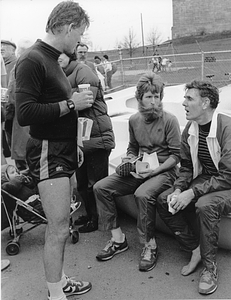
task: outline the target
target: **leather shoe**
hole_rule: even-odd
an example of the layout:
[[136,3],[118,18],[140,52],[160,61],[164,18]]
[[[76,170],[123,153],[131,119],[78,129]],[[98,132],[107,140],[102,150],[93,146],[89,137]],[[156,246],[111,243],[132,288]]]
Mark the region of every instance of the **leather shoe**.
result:
[[81,215],[75,220],[74,224],[77,225],[82,225],[87,224],[88,221],[89,223],[89,219],[87,215]]
[[84,225],[79,228],[78,231],[81,233],[86,233],[96,231],[98,229],[98,225],[97,222],[89,221],[90,222],[86,222],[88,223]]

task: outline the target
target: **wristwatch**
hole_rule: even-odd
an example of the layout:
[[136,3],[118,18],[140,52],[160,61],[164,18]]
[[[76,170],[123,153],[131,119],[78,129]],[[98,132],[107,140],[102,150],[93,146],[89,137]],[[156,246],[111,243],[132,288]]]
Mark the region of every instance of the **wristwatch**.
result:
[[70,99],[68,99],[67,101],[66,99],[67,105],[70,111],[75,109],[75,105],[73,101]]

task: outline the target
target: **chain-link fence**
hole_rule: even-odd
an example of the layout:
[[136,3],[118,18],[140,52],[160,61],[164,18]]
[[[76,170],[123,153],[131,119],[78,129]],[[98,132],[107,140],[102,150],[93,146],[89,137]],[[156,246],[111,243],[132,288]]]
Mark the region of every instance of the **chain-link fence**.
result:
[[[117,65],[117,72],[112,77],[112,82],[113,88],[121,86],[126,87],[135,85],[139,79],[141,75],[149,70],[153,71],[159,74],[167,84],[165,85],[175,85],[189,82],[194,79],[201,80],[211,80],[218,88],[226,85],[231,84],[231,50],[224,51],[204,52],[174,54],[161,56],[152,56],[129,58],[124,59],[120,51],[120,60],[114,61]],[[159,60],[159,67],[156,66],[156,60]]]

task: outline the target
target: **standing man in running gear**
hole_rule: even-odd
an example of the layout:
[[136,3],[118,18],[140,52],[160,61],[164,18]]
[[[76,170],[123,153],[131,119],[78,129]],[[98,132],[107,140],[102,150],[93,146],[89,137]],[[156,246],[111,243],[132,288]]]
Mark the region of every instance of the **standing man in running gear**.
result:
[[47,222],[44,251],[44,263],[45,273],[48,289],[48,300],[67,300],[66,296],[79,295],[88,292],[91,288],[91,283],[74,280],[65,275],[63,267],[65,244],[69,234],[70,194],[70,179],[83,158],[80,151],[78,151],[76,142],[77,138],[77,116],[76,112],[79,102],[84,102],[86,107],[91,107],[93,102],[93,95],[91,91],[86,91],[72,94],[70,84],[59,64],[58,59],[61,53],[71,55],[84,32],[89,25],[89,17],[79,4],[72,1],[63,1],[53,9],[47,21],[45,39],[37,40],[35,44],[20,56],[16,66],[16,111],[20,126],[30,126],[30,136],[27,146],[27,161],[31,174],[37,182],[40,195]]

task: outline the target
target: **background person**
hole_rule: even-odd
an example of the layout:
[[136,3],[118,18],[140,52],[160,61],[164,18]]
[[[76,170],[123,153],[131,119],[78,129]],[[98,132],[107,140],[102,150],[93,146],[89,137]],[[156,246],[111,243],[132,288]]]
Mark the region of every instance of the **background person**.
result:
[[48,299],[55,300],[66,300],[66,296],[83,294],[91,290],[91,283],[73,280],[64,274],[64,256],[65,244],[69,234],[70,194],[70,179],[77,167],[78,163],[81,164],[83,159],[81,150],[77,151],[76,139],[77,135],[77,124],[76,103],[80,100],[85,100],[90,107],[93,102],[93,96],[91,91],[86,91],[79,94],[71,94],[71,85],[57,62],[61,52],[71,56],[76,46],[89,23],[89,17],[79,4],[72,1],[63,1],[53,9],[48,19],[46,27],[46,34],[43,40],[37,40],[35,44],[21,55],[17,62],[16,69],[16,109],[19,125],[24,126],[30,125],[30,138],[27,144],[27,161],[32,177],[36,180],[43,207],[48,223],[46,229],[44,251],[44,265],[47,284],[49,292]]
[[[5,113],[5,120],[3,134],[3,144],[4,154],[6,157],[10,157],[11,140],[12,136],[13,117],[12,116],[14,112],[14,108],[11,104],[7,102],[7,96],[6,94]],[[12,68],[13,69],[16,62],[17,58],[15,54],[16,48],[16,44],[10,41],[6,40],[1,40],[1,52],[5,65],[7,75],[6,78],[7,87],[8,87],[9,79]]]
[[106,54],[102,57],[104,58],[103,63],[103,64],[105,71],[106,86],[106,90],[107,88],[111,89],[112,87],[112,82],[111,84],[112,76],[112,65],[110,61],[109,60],[108,54],[107,56]]
[[17,58],[15,53],[17,46],[16,48],[16,44],[10,41],[6,40],[1,40],[1,53],[5,64],[7,75],[7,85],[8,85],[10,74],[10,73],[14,66],[16,62]]
[[87,45],[83,43],[78,43],[75,51],[77,59],[78,62],[83,63],[89,67],[97,75],[100,80],[101,84],[103,88],[103,92],[105,89],[105,79],[97,69],[94,63],[91,62],[87,60],[87,56],[88,50],[89,49]]
[[75,50],[76,55],[77,59],[78,62],[86,64],[86,65],[92,69],[92,71],[96,72],[96,70],[94,65],[95,64],[87,60],[87,55],[89,47],[86,44],[82,43],[78,43]]
[[97,70],[104,76],[105,74],[105,72],[101,58],[99,56],[95,56],[94,59],[94,64]]
[[158,70],[159,68],[159,61],[157,57],[155,56],[153,56],[151,60],[153,64],[152,71],[154,72]]
[[100,57],[99,56],[95,56],[94,59],[94,63],[98,77],[99,77],[103,90],[104,92],[106,88],[105,77],[105,71],[103,65],[103,64]]
[[131,116],[129,120],[129,144],[128,144],[126,161],[132,161],[140,155],[146,153],[150,154],[156,152],[160,165],[154,170],[147,170],[137,178],[131,175],[123,177],[115,173],[101,180],[94,185],[94,191],[97,202],[97,206],[99,215],[99,229],[111,231],[112,237],[104,249],[99,252],[96,257],[98,260],[105,261],[111,259],[115,254],[128,250],[128,245],[125,235],[122,231],[118,221],[115,198],[133,193],[138,207],[138,212],[137,227],[140,241],[143,246],[142,252],[140,256],[139,267],[139,271],[148,271],[154,268],[157,261],[158,249],[155,237],[156,204],[156,200],[159,194],[164,191],[167,187],[171,187],[176,177],[177,164],[179,160],[180,142],[180,128],[176,117],[164,111],[162,104],[164,84],[161,78],[154,73],[150,72],[142,76],[139,80],[137,85],[136,96],[139,112]]
[[7,74],[4,61],[1,53],[1,88],[7,88]]
[[[11,157],[15,162],[16,167],[21,171],[27,169],[26,156],[26,145],[29,138],[29,126],[22,127],[18,123],[17,117],[15,113],[15,90],[16,86],[15,77],[15,67],[13,67],[10,74],[7,94],[8,98],[8,103],[12,108],[12,113],[11,117],[13,121],[12,129],[11,142],[10,141],[11,147]],[[18,42],[17,58],[18,56],[19,58],[21,54],[33,44],[29,39],[23,39]]]
[[[4,155],[3,142],[3,138],[5,138],[4,128],[5,118],[5,90],[3,93],[2,88],[4,89],[8,88],[7,87],[7,80],[6,75],[7,75],[5,66],[4,61],[1,54],[1,163],[1,164],[5,164],[7,163],[6,159]],[[6,140],[5,141],[6,143]]]
[[[179,176],[174,183],[174,187],[160,195],[157,202],[158,211],[161,217],[175,235],[176,238],[184,249],[192,252],[191,260],[188,265],[184,266],[181,272],[184,276],[188,275],[194,271],[201,260],[204,268],[201,274],[199,285],[199,293],[206,295],[212,293],[217,289],[218,279],[216,256],[218,245],[219,227],[221,215],[225,215],[231,212],[231,121],[229,116],[216,112],[216,108],[219,102],[219,90],[209,82],[199,81],[194,81],[186,85],[186,92],[183,104],[188,122],[182,134],[181,149],[181,164]],[[168,210],[169,204],[176,214],[171,214]]]

